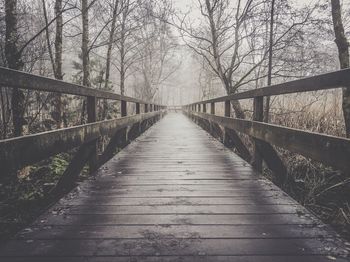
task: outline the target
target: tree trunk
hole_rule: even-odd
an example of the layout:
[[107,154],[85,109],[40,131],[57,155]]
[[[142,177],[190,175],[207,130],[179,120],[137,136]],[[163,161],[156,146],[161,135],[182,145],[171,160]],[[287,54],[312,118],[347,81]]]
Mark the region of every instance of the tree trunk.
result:
[[83,77],[83,85],[89,87],[90,85],[90,75],[89,50],[89,15],[88,4],[89,6],[88,0],[82,0],[82,57]]
[[121,26],[120,48],[120,89],[121,95],[125,95],[125,87],[126,69],[125,60],[126,52],[125,48],[126,38],[126,28],[127,18],[129,14],[129,5],[128,7],[129,1],[127,1],[123,6],[123,12]]
[[[21,58],[21,54],[18,49],[17,42],[18,38],[17,23],[17,0],[5,0],[5,15],[6,29],[6,33],[5,54],[7,62],[9,68],[17,70],[22,70],[24,65]],[[13,88],[11,102],[13,129],[14,136],[21,136],[23,133],[23,125],[25,124],[24,113],[24,103],[25,98],[24,94],[21,90],[17,88]]]
[[[246,118],[245,113],[243,109],[239,100],[232,100],[231,103],[232,107],[237,118],[244,119]],[[236,92],[236,89],[235,89],[230,86],[230,82],[224,76],[223,78],[225,79],[221,79],[224,86],[228,95],[230,95]]]
[[[336,39],[335,39],[338,49],[340,65],[341,69],[349,68],[349,44],[346,38],[342,21],[340,1],[338,0],[331,0],[332,8],[332,16],[335,35]],[[345,123],[346,131],[346,136],[350,138],[350,88],[343,88],[343,95],[342,104]]]
[[120,75],[120,89],[121,95],[125,95],[125,67],[123,59],[121,60]]
[[[270,21],[270,28],[269,37],[270,35],[269,42],[269,51],[268,66],[268,70],[267,81],[268,81],[267,85],[270,86],[272,82],[272,66],[273,46],[273,38],[274,30],[273,32],[274,21],[275,1],[276,0],[272,0],[271,3],[271,9],[270,16],[271,14]],[[264,112],[264,122],[268,123],[269,121],[270,107],[270,96],[267,96],[266,98]]]
[[245,115],[244,111],[241,106],[241,104],[238,100],[235,100],[231,101],[231,104],[234,110],[236,117],[241,119],[245,119]]
[[[109,89],[108,88],[110,77],[111,59],[113,46],[115,33],[116,29],[116,22],[118,14],[118,10],[119,0],[115,0],[115,2],[113,10],[111,28],[109,36],[109,39],[107,51],[106,64],[105,84],[105,90]],[[104,99],[103,104],[103,113],[102,118],[106,120],[108,108],[108,104],[106,99]]]
[[[82,85],[88,87],[90,87],[90,71],[89,50],[89,5],[88,0],[82,0],[82,48],[81,46],[82,52],[82,68],[83,74]],[[85,123],[86,102],[84,99],[83,103],[81,117],[81,123]]]
[[[55,47],[55,62],[54,60],[55,68],[55,78],[59,80],[63,80],[62,63],[62,56],[63,50],[62,52],[63,36],[63,28],[62,5],[62,0],[56,0],[55,3],[55,15],[57,16],[56,23]],[[57,127],[60,128],[62,127],[62,100],[61,95],[62,94],[58,93],[54,95],[54,104],[56,119]]]

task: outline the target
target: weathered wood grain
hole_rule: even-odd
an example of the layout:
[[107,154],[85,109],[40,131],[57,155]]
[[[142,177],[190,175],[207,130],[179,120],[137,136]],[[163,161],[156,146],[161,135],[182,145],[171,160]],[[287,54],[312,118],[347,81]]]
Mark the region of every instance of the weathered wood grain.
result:
[[339,261],[346,261],[347,250],[335,233],[270,182],[259,176],[251,166],[181,114],[169,114],[100,168],[96,178],[83,183],[24,230],[0,248],[0,261],[65,261],[72,262],[91,261],[95,262],[124,261],[244,261],[275,262],[279,261],[322,262],[335,258]]

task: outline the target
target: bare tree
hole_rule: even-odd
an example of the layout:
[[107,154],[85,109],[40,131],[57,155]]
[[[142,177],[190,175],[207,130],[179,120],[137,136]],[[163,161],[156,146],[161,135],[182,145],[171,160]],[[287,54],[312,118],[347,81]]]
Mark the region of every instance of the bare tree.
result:
[[[55,3],[55,14],[57,17],[56,23],[55,44],[55,56],[54,67],[55,79],[63,80],[62,60],[63,52],[63,27],[62,4],[62,0],[56,0]],[[55,117],[57,124],[58,128],[62,126],[62,101],[61,94],[56,94],[54,100],[55,113]]]
[[135,28],[131,21],[132,17],[131,17],[137,5],[136,1],[126,0],[122,0],[122,9],[120,21],[119,20],[120,26],[120,35],[119,40],[117,45],[119,52],[119,65],[118,69],[120,74],[120,92],[123,96],[125,93],[125,81],[127,77],[127,72],[133,60],[128,58],[128,53],[132,52],[134,49],[133,43],[129,44],[128,45],[128,41],[132,35],[132,33],[135,29]]
[[[49,29],[48,24],[49,23],[48,18],[45,0],[42,0],[43,11],[46,27],[46,32],[47,46],[52,68],[55,78],[61,80],[63,79],[62,66],[62,56],[63,34],[63,25],[62,4],[62,0],[55,0],[54,12],[56,17],[56,30],[54,46],[55,46],[55,51],[53,55],[53,53],[51,45]],[[56,121],[57,128],[62,128],[62,107],[61,94],[57,93],[53,95],[53,109],[51,113],[52,118]]]
[[[246,60],[250,56],[262,50],[257,46],[255,50],[249,50],[244,48],[245,40],[250,34],[254,34],[257,29],[250,27],[250,32],[247,34],[242,34],[244,24],[249,18],[253,9],[257,6],[250,0],[244,3],[240,0],[238,0],[235,7],[232,6],[229,0],[198,0],[200,11],[204,19],[202,28],[197,29],[192,27],[189,21],[184,17],[177,23],[183,38],[189,48],[190,48],[197,54],[202,56],[221,81],[227,93],[230,94],[237,92],[238,88],[244,84],[255,68],[259,66],[265,58],[265,53],[262,60],[251,66]],[[245,114],[239,101],[232,101],[233,107],[238,118],[245,118]]]
[[83,77],[82,84],[85,86],[89,87],[90,85],[90,65],[89,44],[89,0],[83,0],[81,1],[82,5],[81,7],[82,17],[82,48],[81,46],[82,54],[82,61]]
[[[335,41],[337,45],[338,49],[340,65],[341,69],[349,68],[349,44],[345,35],[342,19],[340,1],[338,0],[331,0],[332,10],[332,15],[335,37],[336,37]],[[345,122],[346,129],[346,133],[347,137],[350,137],[350,88],[345,87],[343,90],[343,102],[342,100],[344,118]]]
[[[275,0],[272,0],[271,3],[270,20],[269,37],[269,41],[268,68],[267,81],[267,85],[270,86],[272,82],[272,62],[273,54],[274,30],[273,32],[274,26],[274,20],[275,4]],[[269,122],[270,101],[270,96],[267,96],[265,105],[264,110],[264,122]]]
[[[17,14],[17,0],[5,0],[5,11],[6,15],[5,19],[6,23],[6,32],[5,53],[8,67],[12,69],[18,70],[22,70],[24,65],[21,57],[21,53],[18,47],[18,41],[19,37],[18,33]],[[24,113],[24,109],[25,97],[22,91],[17,88],[13,88],[12,97],[11,101],[13,125],[14,131],[14,136],[21,136],[23,133],[23,125],[25,124]]]
[[171,29],[165,21],[168,20],[171,13],[172,12],[170,3],[167,1],[160,1],[153,0],[146,2],[141,2],[139,10],[139,29],[135,40],[141,44],[136,48],[140,58],[136,64],[137,71],[141,73],[142,79],[142,84],[138,89],[139,96],[148,101],[154,101],[162,85],[177,71],[179,64],[174,62],[178,45],[176,39],[173,37]]
[[120,13],[119,8],[119,0],[114,0],[113,6],[112,19],[109,35],[107,50],[106,59],[106,63],[105,82],[105,89],[108,89],[108,86],[110,78],[111,65],[112,51],[115,39],[115,35],[117,28],[117,18]]
[[[115,39],[115,36],[117,28],[117,19],[119,14],[120,16],[119,0],[113,0],[112,5],[112,20],[110,29],[109,34],[107,48],[106,61],[105,82],[104,88],[107,90],[109,87],[110,81],[111,63],[113,47]],[[102,117],[104,120],[107,116],[108,104],[106,98],[103,103],[103,110]]]

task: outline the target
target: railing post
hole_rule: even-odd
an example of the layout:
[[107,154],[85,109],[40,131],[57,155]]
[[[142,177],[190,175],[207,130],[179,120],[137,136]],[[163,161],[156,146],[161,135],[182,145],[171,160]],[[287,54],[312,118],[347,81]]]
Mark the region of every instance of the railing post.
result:
[[203,104],[203,113],[206,113],[207,109],[206,111],[206,104]]
[[231,103],[228,99],[226,102],[225,100],[225,117],[231,117]]
[[201,112],[201,104],[198,104],[198,112]]
[[[87,118],[88,123],[92,123],[97,121],[97,117],[96,110],[97,104],[96,97],[90,96],[88,96],[87,99]],[[98,156],[98,140],[96,140],[94,144],[93,146],[92,144],[92,153],[91,157],[89,161],[89,165],[90,173],[94,172],[97,168]]]
[[[119,147],[124,147],[126,145],[127,141],[127,133],[128,127],[121,129],[118,143]],[[121,100],[121,117],[126,117],[127,115],[127,102],[125,100]]]
[[[262,122],[263,120],[263,110],[264,112],[263,98],[261,95],[260,97],[256,97],[255,96],[254,101],[253,120],[256,121]],[[254,150],[253,161],[253,165],[258,172],[262,172],[262,158],[258,151],[257,147],[257,143],[255,140],[254,145]]]
[[144,112],[147,113],[148,113],[148,104],[144,104]]
[[136,114],[140,114],[140,103],[136,103]]
[[121,117],[123,117],[127,116],[127,102],[123,100],[121,100]]
[[211,104],[211,114],[215,115],[215,104],[213,101]]
[[[227,117],[231,117],[231,102],[230,100],[226,100],[225,102],[224,109],[224,116]],[[228,128],[224,128],[225,132],[224,133],[224,144],[229,147],[233,146],[232,145],[232,142],[228,134],[229,132]]]

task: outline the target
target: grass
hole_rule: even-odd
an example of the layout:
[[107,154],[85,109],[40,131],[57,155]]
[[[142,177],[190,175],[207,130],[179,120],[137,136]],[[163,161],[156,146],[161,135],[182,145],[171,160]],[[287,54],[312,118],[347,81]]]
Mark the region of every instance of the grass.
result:
[[[350,239],[350,175],[346,174],[317,162],[304,157],[279,148],[276,148],[287,167],[289,175],[288,182],[283,188],[286,192],[307,208],[315,213],[323,221],[336,227],[346,238]],[[303,107],[301,104],[294,101],[284,102],[284,106],[273,110],[271,116],[271,123],[294,128],[341,137],[345,137],[345,129],[341,106],[341,97],[339,93],[330,92],[332,93],[325,93],[320,97],[316,97],[316,102],[310,102],[310,99],[306,99],[309,106]],[[267,177],[272,175],[266,170]],[[303,108],[303,110],[298,109]]]

